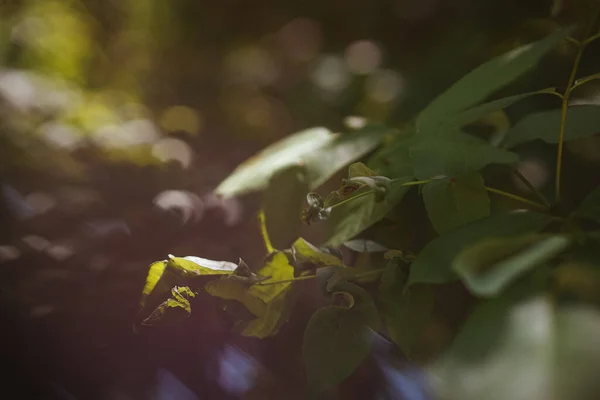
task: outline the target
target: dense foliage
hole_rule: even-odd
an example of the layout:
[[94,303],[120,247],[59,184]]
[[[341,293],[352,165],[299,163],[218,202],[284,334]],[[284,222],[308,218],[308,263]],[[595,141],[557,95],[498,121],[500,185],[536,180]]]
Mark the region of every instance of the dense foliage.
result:
[[[346,133],[335,134],[323,127],[302,131],[275,143],[240,165],[214,192],[226,198],[263,190],[263,208],[258,217],[266,251],[263,265],[249,267],[241,258],[237,264],[194,257],[174,257],[152,264],[142,296],[136,328],[174,323],[195,314],[203,305],[195,298],[201,291],[223,300],[223,307],[230,312],[240,335],[262,338],[274,336],[288,319],[293,319],[299,281],[314,279],[331,304],[315,311],[304,332],[303,350],[308,387],[315,396],[333,387],[352,374],[368,354],[375,331],[391,339],[405,355],[412,358],[434,305],[437,288],[460,281],[480,301],[447,350],[426,367],[434,395],[446,399],[510,398],[515,399],[594,398],[600,388],[593,372],[600,366],[600,315],[594,307],[599,303],[600,186],[575,207],[561,203],[563,151],[566,142],[591,136],[600,131],[600,105],[570,104],[572,91],[600,77],[600,73],[579,77],[578,67],[588,45],[600,37],[595,22],[588,26],[559,28],[542,40],[520,46],[477,67],[436,98],[410,122],[394,128],[364,121]],[[575,58],[567,85],[497,98],[493,95],[534,68],[560,45],[575,48]],[[533,139],[556,145],[557,162],[554,197],[549,200],[514,167],[520,158],[514,148]],[[433,229],[423,248],[403,248],[381,222],[394,220],[409,191],[418,191]],[[553,108],[526,114],[492,141],[471,133],[470,126],[530,96],[546,96],[556,100]],[[514,174],[532,191],[527,198],[487,185],[490,167]],[[299,236],[302,224],[327,224],[327,238],[315,246]],[[347,166],[349,172],[339,188],[326,195],[318,194],[321,185]],[[496,195],[513,200],[510,208],[495,209],[491,201]],[[343,253],[348,249],[365,257],[351,266]]]

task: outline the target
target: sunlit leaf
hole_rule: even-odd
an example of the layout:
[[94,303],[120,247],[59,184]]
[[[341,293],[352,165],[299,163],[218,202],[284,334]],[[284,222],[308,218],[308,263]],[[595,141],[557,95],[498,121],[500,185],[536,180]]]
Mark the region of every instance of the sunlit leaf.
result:
[[490,215],[490,203],[488,194],[485,187],[483,178],[480,173],[471,173],[451,179],[436,180],[425,185],[422,190],[424,203],[430,220],[432,224],[438,233],[442,233],[454,229],[467,223]]
[[434,295],[429,285],[416,284],[406,289],[407,274],[396,262],[390,262],[382,276],[379,291],[380,308],[385,326],[392,341],[407,355],[411,355],[413,349],[430,319],[434,304]]
[[576,211],[577,214],[590,219],[600,222],[600,187],[598,187],[590,193],[586,197],[581,203]]
[[565,28],[551,34],[542,40],[525,45],[510,51],[479,66],[466,75],[428,105],[419,115],[417,119],[417,125],[418,131],[431,131],[455,115],[476,105],[495,92],[533,68],[545,54],[549,52],[572,32],[573,28]]
[[327,240],[327,244],[337,246],[352,238],[367,228],[383,218],[394,206],[400,202],[409,188],[401,185],[402,181],[396,181],[391,186],[388,192],[383,200],[378,202],[374,193],[368,194],[333,208],[328,221],[329,238]]
[[473,400],[478,399],[498,400],[511,399],[522,400],[572,399],[595,400],[600,389],[597,372],[600,367],[600,313],[591,307],[577,304],[557,307],[549,296],[536,296],[518,301],[502,296],[480,306],[467,321],[456,338],[449,352],[430,369],[435,397],[442,400]]
[[567,248],[572,240],[565,236],[556,236],[526,235],[524,236],[484,239],[466,248],[458,254],[453,263],[453,268],[464,281],[467,287],[474,293],[481,296],[494,296],[498,294],[515,279],[527,271],[552,259]]
[[300,217],[305,197],[309,190],[305,168],[300,166],[290,166],[275,173],[271,178],[269,182],[269,186],[264,195],[263,205],[266,227],[268,233],[273,247],[279,249],[288,248],[293,241],[299,236],[302,224]]
[[332,254],[326,253],[302,238],[298,238],[292,245],[297,262],[306,262],[320,266],[338,266],[343,267],[344,265],[341,259]]
[[347,134],[337,135],[324,128],[314,128],[291,135],[271,145],[237,167],[235,171],[217,187],[216,193],[228,197],[238,196],[248,192],[264,189],[272,175],[276,172],[291,165],[305,165],[307,172],[307,180],[311,190],[319,186],[341,169],[353,161],[371,151],[379,144],[382,137],[392,131],[388,128],[370,126]]
[[292,287],[292,282],[286,282],[270,284],[272,282],[292,279],[294,275],[294,269],[284,252],[276,251],[270,255],[268,261],[256,274],[261,277],[271,277],[251,286],[227,276],[209,282],[204,285],[206,292],[214,296],[229,300],[236,300],[242,303],[257,318],[251,321],[244,321],[239,328],[242,335],[262,338],[275,335],[287,317],[290,309],[293,305],[291,293]]
[[[530,114],[520,120],[507,132],[503,142],[503,147],[513,147],[519,144],[533,140],[540,139],[548,143],[558,143],[559,139],[561,122],[561,109],[555,109],[546,111]],[[600,132],[600,106],[596,105],[576,105],[568,108],[565,129],[565,141],[588,137]]]
[[409,284],[422,283],[442,283],[455,280],[457,277],[451,266],[455,258],[462,250],[478,241],[488,238],[498,238],[537,232],[541,230],[551,222],[551,216],[525,211],[515,211],[509,213],[499,214],[477,220],[469,224],[446,233],[428,243],[411,266],[411,270],[409,278]]

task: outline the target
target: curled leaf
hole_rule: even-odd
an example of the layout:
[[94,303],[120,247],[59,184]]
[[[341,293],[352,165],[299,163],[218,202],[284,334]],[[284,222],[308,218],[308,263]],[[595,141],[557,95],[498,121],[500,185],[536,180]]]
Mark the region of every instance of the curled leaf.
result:
[[307,200],[307,207],[304,208],[301,214],[301,220],[308,225],[314,222],[325,220],[329,217],[330,209],[324,207],[324,203],[322,197],[317,193],[312,192],[307,194],[306,198]]
[[195,293],[188,287],[181,287],[175,286],[172,290],[172,297],[162,303],[146,318],[142,321],[142,325],[151,326],[159,326],[170,325],[181,321],[189,317],[191,313],[191,307],[189,299],[195,297]]

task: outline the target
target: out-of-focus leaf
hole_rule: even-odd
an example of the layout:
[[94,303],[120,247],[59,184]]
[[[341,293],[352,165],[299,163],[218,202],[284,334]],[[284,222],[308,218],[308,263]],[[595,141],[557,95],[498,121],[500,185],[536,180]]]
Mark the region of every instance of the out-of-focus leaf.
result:
[[204,287],[207,293],[220,298],[239,301],[257,318],[253,320],[242,322],[239,327],[242,335],[263,338],[275,335],[285,321],[293,304],[292,287],[292,282],[270,283],[275,281],[288,280],[294,278],[294,270],[287,257],[282,251],[276,251],[269,256],[269,261],[256,273],[262,277],[270,277],[257,284],[250,286],[230,277],[226,277],[208,282]]
[[309,191],[305,168],[300,166],[294,165],[281,170],[275,173],[271,178],[269,182],[269,186],[264,195],[263,206],[266,228],[272,244],[274,248],[279,249],[288,248],[295,239],[299,236],[302,225],[301,214],[305,196]]
[[525,236],[484,239],[466,248],[458,254],[453,263],[453,268],[464,281],[467,287],[474,293],[481,296],[493,296],[497,295],[514,280],[525,272],[552,259],[567,248],[571,241],[567,236],[558,236],[525,235]]
[[[528,115],[519,121],[507,132],[503,142],[503,147],[513,147],[519,144],[533,140],[540,139],[548,143],[558,143],[561,123],[561,109],[555,109],[531,114]],[[596,105],[576,105],[568,108],[565,127],[565,141],[588,137],[600,132],[600,106]]]
[[443,233],[478,219],[489,216],[490,212],[490,203],[488,194],[485,187],[483,178],[480,173],[471,173],[451,179],[436,180],[425,185],[422,192],[425,205],[430,220],[438,233]]
[[343,267],[344,265],[341,259],[332,254],[326,253],[302,238],[298,238],[293,244],[292,247],[295,257],[298,262],[306,262],[320,266],[338,266]]
[[363,163],[362,162],[358,162],[350,165],[348,171],[348,176],[349,178],[360,177],[369,177],[374,176],[377,174],[375,172],[368,167]]
[[574,399],[595,400],[600,389],[597,372],[600,367],[600,313],[591,307],[580,305],[557,307],[550,298],[539,296],[530,297],[521,302],[502,296],[480,306],[467,321],[459,333],[449,352],[428,370],[435,379],[431,381],[435,397],[442,400],[478,400],[484,398],[490,400],[510,399],[517,400]]
[[411,138],[410,153],[414,169],[414,176],[418,179],[428,179],[435,176],[442,175],[454,177],[463,174],[480,170],[490,164],[509,164],[518,161],[518,156],[514,153],[496,147],[481,139],[453,129],[435,134],[427,135],[417,134]]
[[330,306],[320,309],[315,312],[309,321],[305,332],[303,344],[303,353],[306,369],[309,390],[315,395],[334,387],[349,376],[362,362],[368,354],[371,345],[370,330],[363,314],[352,309],[340,306]]
[[318,394],[336,385],[349,376],[364,359],[367,355],[371,344],[369,327],[376,329],[379,325],[379,318],[376,306],[368,293],[362,287],[344,281],[327,284],[327,290],[334,295],[333,300],[344,305],[333,305],[317,310],[308,323],[305,333],[303,345],[303,351],[307,372],[308,385],[313,394]]
[[469,224],[444,234],[428,243],[411,266],[411,270],[409,278],[409,284],[422,283],[442,283],[455,280],[457,276],[451,267],[455,258],[462,250],[478,241],[488,238],[498,238],[537,232],[541,230],[551,222],[551,216],[525,211],[516,211],[508,213],[493,215],[489,217],[477,220]]
[[582,216],[596,221],[600,223],[600,187],[598,187],[590,193],[586,197],[581,203],[576,211],[577,214]]
[[550,51],[574,30],[566,27],[551,34],[542,40],[519,47],[489,61],[481,65],[466,75],[428,105],[419,115],[417,119],[417,132],[432,131],[438,126],[448,120],[453,116],[476,105],[498,90],[519,77],[536,65],[544,55]]
[[379,291],[380,308],[385,326],[391,339],[404,353],[410,356],[416,343],[430,319],[434,304],[434,295],[429,285],[416,284],[406,289],[407,274],[394,262],[389,262],[382,276]]
[[[331,212],[328,222],[329,237],[327,240],[327,245],[338,246],[352,238],[367,228],[383,218],[394,206],[400,202],[405,194],[410,188],[402,185],[403,181],[395,181],[391,186],[388,192],[383,200],[378,202],[374,193],[366,194],[359,198],[349,201],[334,208]],[[406,183],[410,180],[406,178]]]
[[305,165],[307,172],[307,180],[311,190],[319,186],[345,166],[369,152],[378,146],[383,136],[392,132],[389,128],[374,126],[369,126],[351,133],[340,135],[335,134],[324,128],[314,128],[291,135],[271,145],[237,167],[235,171],[217,187],[216,193],[226,197],[238,196],[248,192],[265,189],[272,175],[276,172],[291,165]]
[[191,313],[191,306],[188,299],[196,296],[189,287],[179,287],[177,286],[172,289],[172,297],[160,304],[147,318],[142,321],[142,325],[155,326],[161,326],[168,325],[179,322],[189,317]]

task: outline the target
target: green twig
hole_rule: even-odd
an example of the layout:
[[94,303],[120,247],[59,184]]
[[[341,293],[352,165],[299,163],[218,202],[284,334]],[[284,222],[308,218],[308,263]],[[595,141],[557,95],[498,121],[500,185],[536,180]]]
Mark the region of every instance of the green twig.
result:
[[305,280],[313,279],[319,277],[316,275],[309,275],[307,276],[303,276],[290,279],[273,281],[263,282],[258,282],[253,284],[259,286],[274,285],[272,284],[286,283],[298,281]]
[[600,79],[600,73],[596,73],[591,75],[578,79],[574,82],[573,86],[571,89],[571,91],[580,86],[590,81]]
[[563,155],[565,130],[568,106],[571,93],[574,88],[575,77],[585,49],[586,45],[589,44],[596,35],[590,37],[591,30],[595,24],[596,19],[598,14],[596,13],[590,24],[587,36],[589,38],[579,43],[577,52],[566,88],[562,98],[561,117],[558,145],[556,170],[555,187],[555,201],[557,204],[560,200],[561,188],[561,179]]
[[590,36],[589,38],[584,41],[585,45],[586,45],[600,38],[600,32],[599,32],[594,35]]
[[[361,193],[357,195],[343,200],[329,207],[331,209],[337,207],[346,203],[357,199],[364,196],[375,193],[377,192],[372,189]],[[428,183],[432,181],[430,178],[429,180],[425,180],[405,182],[399,186],[413,186],[422,185]],[[389,183],[392,184],[403,181],[403,179],[394,179]]]
[[512,199],[520,202],[543,210],[547,210],[546,206],[537,202],[530,200],[514,194],[497,189],[485,186],[485,189],[489,192],[493,193]]
[[523,182],[525,186],[535,194],[541,202],[545,205],[547,209],[550,209],[551,205],[547,198],[521,173],[517,168],[513,168],[513,171],[519,179]]

